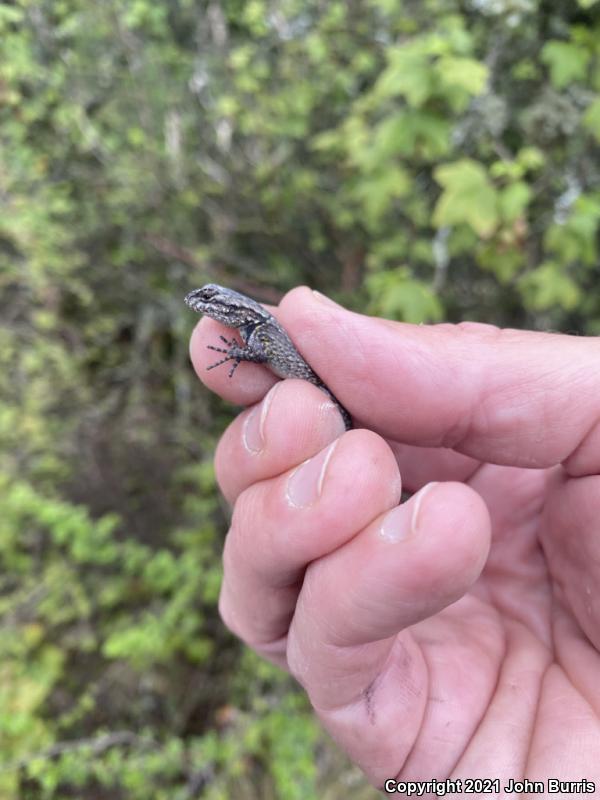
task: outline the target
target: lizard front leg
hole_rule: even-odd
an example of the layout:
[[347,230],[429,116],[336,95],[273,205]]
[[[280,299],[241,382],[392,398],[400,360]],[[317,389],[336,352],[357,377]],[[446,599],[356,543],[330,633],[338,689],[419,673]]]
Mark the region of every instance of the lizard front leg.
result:
[[220,339],[227,345],[227,349],[210,345],[207,348],[217,352],[225,354],[226,357],[206,368],[209,370],[229,361],[233,360],[234,362],[229,372],[229,377],[232,377],[237,367],[241,361],[248,361],[258,363],[265,363],[267,359],[264,355],[247,345],[242,345],[234,339],[230,340],[220,335]]

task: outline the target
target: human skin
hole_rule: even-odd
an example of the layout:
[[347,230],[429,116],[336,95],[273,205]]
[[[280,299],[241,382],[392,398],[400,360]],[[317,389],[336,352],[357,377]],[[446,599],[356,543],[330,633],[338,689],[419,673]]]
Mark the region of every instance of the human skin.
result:
[[[310,364],[352,414],[357,428],[346,433],[338,411],[325,394],[305,381],[277,381],[263,366],[242,363],[231,381],[227,369],[205,371],[215,358],[206,347],[231,331],[204,317],[192,334],[191,355],[197,374],[208,387],[230,401],[248,406],[224,432],[215,456],[219,487],[234,509],[226,541],[220,611],[226,625],[257,652],[290,671],[304,687],[322,724],[378,788],[389,778],[420,780],[453,778],[548,779],[600,781],[600,343],[596,339],[502,329],[480,324],[410,326],[351,313],[304,287],[291,291],[273,311]],[[400,505],[401,489],[416,494]]]

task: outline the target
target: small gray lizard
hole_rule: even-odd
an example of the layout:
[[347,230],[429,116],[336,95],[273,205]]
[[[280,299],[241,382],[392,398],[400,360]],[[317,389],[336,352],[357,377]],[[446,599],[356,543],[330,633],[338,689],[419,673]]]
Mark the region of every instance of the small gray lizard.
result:
[[338,407],[347,430],[352,427],[351,416],[299,353],[285,330],[271,313],[260,304],[243,294],[216,284],[208,284],[189,293],[185,298],[185,303],[195,311],[203,314],[227,326],[238,330],[243,342],[243,346],[234,339],[220,337],[228,349],[207,345],[208,349],[225,354],[223,358],[206,369],[212,369],[228,361],[234,362],[229,372],[230,378],[241,361],[248,361],[265,364],[277,377],[304,379],[326,392]]

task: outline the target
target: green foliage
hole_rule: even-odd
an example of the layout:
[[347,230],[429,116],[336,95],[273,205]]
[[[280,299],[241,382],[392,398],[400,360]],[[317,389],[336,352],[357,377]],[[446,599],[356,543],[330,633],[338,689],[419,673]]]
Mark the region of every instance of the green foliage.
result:
[[553,308],[558,304],[567,310],[576,308],[581,299],[579,288],[571,278],[553,262],[546,262],[527,274],[521,281],[521,290],[526,301],[534,308],[540,311]]
[[[469,318],[513,325],[599,333],[598,252],[600,217],[600,23],[595,0],[551,4],[509,0],[467,5],[448,0],[371,0],[362,4],[285,0],[88,3],[80,0],[0,2],[0,652],[0,798],[49,798],[327,797],[349,770],[321,740],[306,704],[281,674],[241,651],[217,619],[221,538],[228,516],[217,494],[211,462],[216,439],[232,413],[199,387],[188,363],[188,341],[193,322],[180,299],[192,287],[212,279],[271,300],[298,282],[313,284],[359,309],[413,323]],[[357,783],[354,798],[370,792]]]
[[433,175],[444,189],[434,210],[433,221],[437,226],[468,224],[481,238],[486,238],[494,232],[499,220],[499,198],[482,165],[469,159],[463,159],[452,164],[447,164],[436,169]]
[[600,97],[596,97],[589,105],[583,117],[583,124],[593,135],[600,143]]
[[422,282],[411,277],[411,273],[408,267],[401,267],[395,270],[379,271],[366,278],[366,285],[372,300],[369,312],[392,319],[400,319],[415,324],[440,321],[443,313],[442,307],[433,291]]
[[[99,680],[111,673],[110,660],[120,660],[121,679],[112,678],[115,688],[143,673],[147,680],[169,682],[163,666],[197,669],[210,659],[214,643],[206,637],[206,608],[214,604],[219,575],[212,524],[205,522],[202,529],[173,529],[172,549],[154,549],[131,538],[115,536],[120,520],[114,513],[92,520],[85,508],[39,494],[30,484],[4,482],[0,499],[2,573],[5,577],[0,608],[11,625],[2,627],[0,643],[4,698],[0,720],[1,750],[8,763],[27,767],[46,789],[54,780],[54,759],[44,759],[43,752],[53,753],[52,740],[68,727],[87,677],[69,674],[69,664],[95,659],[96,680],[86,688],[81,713],[97,711]],[[65,758],[59,761],[57,782],[66,779],[75,785],[98,778],[95,762],[85,768],[80,760],[77,780],[71,771],[71,748],[67,747]],[[17,796],[14,772],[7,770],[5,796]],[[143,781],[138,776],[140,798],[148,788],[149,775]],[[71,694],[66,715],[58,710]],[[136,740],[131,742],[145,749],[147,743]],[[160,758],[156,769],[165,769]],[[194,547],[183,546],[192,538]],[[58,707],[56,693],[63,695]],[[120,774],[112,772],[112,782]]]
[[590,52],[583,49],[575,42],[550,41],[544,47],[541,54],[542,62],[548,65],[552,82],[558,89],[562,89],[574,82],[585,79],[591,56]]

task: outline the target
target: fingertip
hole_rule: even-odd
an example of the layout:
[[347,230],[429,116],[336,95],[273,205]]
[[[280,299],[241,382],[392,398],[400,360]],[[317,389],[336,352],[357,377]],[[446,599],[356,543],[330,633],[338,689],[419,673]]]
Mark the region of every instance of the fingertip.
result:
[[446,482],[427,485],[411,498],[408,505],[412,505],[412,526],[414,530],[427,536],[429,532],[435,532],[435,547],[443,547],[445,566],[445,574],[449,577],[454,576],[460,585],[460,593],[464,592],[480,575],[487,558],[491,541],[491,523],[488,509],[482,497],[470,487],[461,482]]
[[292,289],[282,298],[278,308],[278,317],[286,327],[293,329],[295,335],[299,337],[308,329],[310,333],[311,325],[339,325],[343,316],[354,314],[319,292],[306,286],[300,286]]
[[397,461],[387,441],[377,433],[365,428],[357,428],[346,432],[344,436],[345,441],[356,454],[355,472],[353,474],[360,477],[361,482],[365,483],[374,480],[378,482],[385,481],[385,488],[389,495],[389,504],[394,505],[400,501],[402,490],[402,480]]
[[279,304],[280,309],[285,306],[299,302],[304,302],[309,301],[313,294],[313,290],[307,285],[299,285],[288,291],[282,298]]
[[333,300],[326,295],[317,290],[313,289],[306,285],[302,285],[295,287],[285,294],[280,303],[281,308],[300,303],[316,304],[320,306],[335,310],[346,312],[348,310]]
[[356,645],[384,639],[441,611],[464,596],[479,577],[487,559],[490,541],[490,521],[486,505],[476,492],[460,483],[440,483],[428,486],[405,503],[392,507],[345,545],[311,567],[308,577],[315,585],[313,595],[320,608],[329,608],[324,635],[334,630],[336,643]]
[[371,431],[363,429],[346,430],[338,408],[324,392],[303,380],[284,380],[272,387],[261,403],[246,411],[233,421],[220,440],[215,457],[215,467],[219,486],[230,503],[250,484],[278,476],[314,456],[342,435],[344,458],[333,466],[333,477],[342,505],[358,492],[356,476],[360,476],[361,488],[367,487],[371,496],[387,496],[386,506],[396,505],[401,495],[401,480],[397,462],[387,442]]
[[207,317],[203,317],[198,321],[191,334],[189,348],[190,359],[196,373],[200,380],[211,388],[210,384],[214,381],[215,375],[219,380],[219,372],[211,377],[207,369],[211,364],[218,360],[215,353],[210,351],[207,346],[212,343],[216,345],[220,341],[219,336],[231,335],[231,331],[219,323]]

